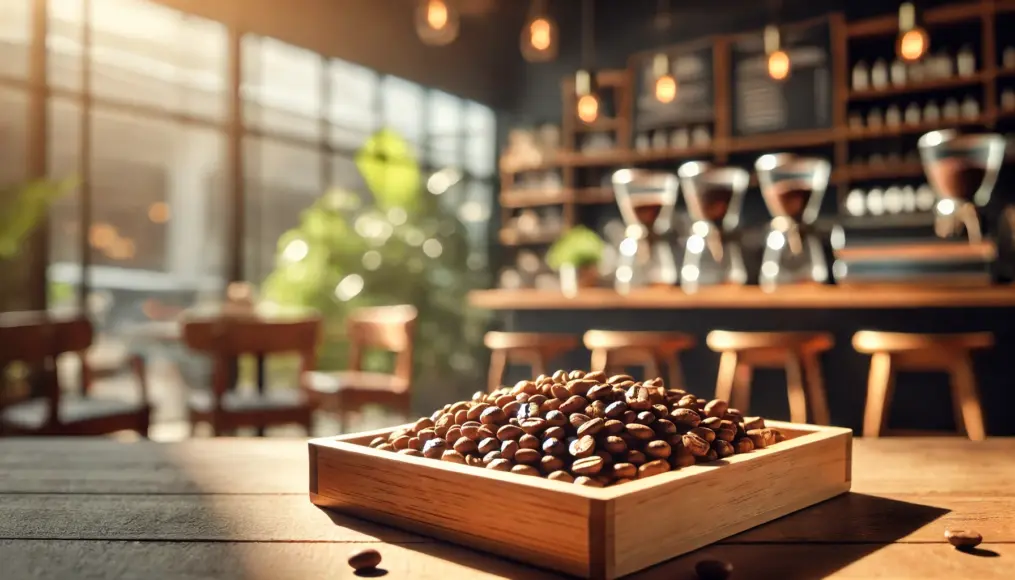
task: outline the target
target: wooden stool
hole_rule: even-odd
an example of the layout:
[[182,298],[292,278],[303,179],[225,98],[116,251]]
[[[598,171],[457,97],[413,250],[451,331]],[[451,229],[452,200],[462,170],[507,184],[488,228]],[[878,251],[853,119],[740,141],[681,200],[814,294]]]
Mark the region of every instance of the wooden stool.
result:
[[707,337],[706,342],[711,350],[722,353],[716,389],[716,398],[728,400],[731,406],[747,414],[749,405],[751,376],[754,368],[785,368],[791,421],[795,423],[806,423],[809,405],[813,424],[828,425],[830,420],[820,363],[818,358],[819,354],[832,348],[834,344],[832,336],[826,333],[792,332],[747,332],[713,331]]
[[991,347],[994,343],[993,335],[987,332],[956,334],[919,334],[866,331],[858,331],[851,340],[856,351],[872,355],[862,435],[875,438],[887,431],[888,408],[893,395],[896,371],[938,371],[948,373],[950,377],[956,426],[958,433],[967,435],[971,440],[983,440],[985,436],[984,421],[970,354],[970,350]]
[[649,379],[661,376],[661,368],[665,365],[668,371],[668,388],[682,389],[684,384],[683,375],[678,354],[695,346],[694,338],[682,333],[666,332],[621,331],[590,330],[583,335],[584,346],[591,351],[591,371],[612,371],[627,366],[639,366],[643,368],[644,378]]
[[571,335],[539,333],[503,332],[490,331],[484,337],[484,345],[492,351],[488,379],[488,390],[492,391],[500,387],[507,364],[525,364],[530,366],[533,377],[547,373],[547,363],[554,358],[578,346],[578,339]]

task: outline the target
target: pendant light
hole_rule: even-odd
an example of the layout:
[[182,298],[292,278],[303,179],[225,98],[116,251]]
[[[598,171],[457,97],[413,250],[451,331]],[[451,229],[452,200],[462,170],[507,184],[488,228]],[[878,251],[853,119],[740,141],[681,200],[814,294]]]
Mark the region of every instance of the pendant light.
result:
[[928,52],[930,41],[928,32],[918,24],[917,12],[913,2],[905,2],[900,5],[899,12],[899,33],[896,43],[896,51],[899,58],[907,62],[914,62],[919,60]]
[[593,0],[583,0],[582,13],[583,26],[582,41],[582,50],[583,68],[576,73],[575,82],[575,88],[577,100],[577,117],[586,124],[593,124],[599,117],[600,102],[598,96],[595,75],[591,68],[594,56],[594,39]]
[[441,46],[449,44],[457,38],[459,30],[459,13],[450,5],[449,0],[418,0],[415,16],[417,34],[426,45]]
[[[671,103],[676,97],[678,87],[676,79],[672,73],[670,60],[667,54],[659,53],[653,58],[652,67],[652,73],[655,79],[654,88],[654,96],[661,103]],[[657,27],[665,33],[671,25],[671,18],[668,0],[660,0],[659,7],[655,22]]]
[[781,42],[781,34],[777,25],[768,25],[764,31],[764,44],[767,62],[767,71],[770,78],[776,81],[783,81],[789,76],[791,69],[791,63],[788,53],[782,49]]
[[530,62],[545,62],[553,60],[557,57],[559,46],[559,36],[557,24],[548,14],[547,5],[547,0],[532,0],[528,17],[521,33],[521,52],[524,59]]

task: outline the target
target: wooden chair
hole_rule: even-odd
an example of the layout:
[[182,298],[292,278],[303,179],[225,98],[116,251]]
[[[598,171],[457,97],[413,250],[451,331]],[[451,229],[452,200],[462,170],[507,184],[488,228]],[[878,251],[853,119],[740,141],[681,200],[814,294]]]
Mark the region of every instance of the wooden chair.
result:
[[716,389],[716,398],[725,399],[734,407],[745,413],[749,412],[751,378],[754,368],[784,368],[786,373],[791,422],[807,423],[809,406],[812,423],[823,425],[829,424],[830,419],[819,356],[823,352],[831,349],[834,344],[832,336],[826,333],[794,332],[734,332],[717,330],[708,334],[706,341],[709,348],[716,352],[722,353]]
[[591,370],[596,371],[619,372],[626,366],[642,367],[645,379],[660,377],[663,366],[667,368],[668,388],[684,389],[684,380],[679,358],[680,353],[695,346],[695,339],[687,334],[671,332],[620,331],[590,330],[583,335],[584,346],[591,351]]
[[[207,318],[183,318],[182,333],[184,342],[190,349],[207,354],[213,359],[212,391],[197,391],[190,394],[188,401],[189,415],[192,432],[200,422],[210,423],[215,437],[243,427],[254,427],[261,433],[268,426],[298,423],[311,432],[313,404],[306,384],[307,374],[316,365],[316,352],[322,322],[317,315],[298,318],[264,318],[253,315],[241,316],[218,316]],[[299,375],[297,388],[267,388],[265,373],[265,356],[287,354],[299,355]],[[243,355],[255,355],[257,362],[257,392],[241,392],[234,387],[236,362]]]
[[524,364],[529,366],[533,377],[547,373],[548,362],[563,353],[572,350],[578,346],[578,339],[571,335],[539,333],[504,332],[490,331],[484,337],[484,345],[491,350],[491,359],[488,380],[488,391],[493,391],[501,386],[505,370],[508,364]]
[[[148,399],[144,360],[138,356],[129,356],[129,363],[138,380],[140,397],[138,401],[127,401],[91,396],[88,392],[93,375],[90,371],[87,352],[93,341],[93,327],[88,319],[80,317],[58,318],[44,312],[0,313],[0,433],[27,435],[99,435],[132,429],[147,438],[151,410]],[[42,396],[4,404],[5,372],[9,364],[17,361],[42,370],[36,373]],[[64,353],[72,353],[79,357],[82,371],[79,392],[63,392],[57,373],[57,358]]]
[[954,415],[958,433],[966,435],[972,440],[983,440],[985,436],[984,419],[971,358],[971,350],[991,347],[994,343],[993,335],[988,332],[957,334],[917,334],[871,331],[859,331],[853,337],[853,345],[856,351],[872,355],[863,428],[864,437],[877,437],[887,433],[888,410],[893,396],[896,371],[940,371],[950,375]]
[[[359,308],[348,317],[346,329],[351,346],[350,359],[350,369],[346,371],[312,373],[309,384],[316,401],[337,414],[342,429],[348,425],[349,413],[360,411],[365,404],[376,404],[391,408],[404,415],[406,420],[411,418],[411,394],[415,325],[418,315],[417,309],[410,305]],[[363,370],[363,355],[368,348],[390,352],[395,355],[393,373],[368,372]]]

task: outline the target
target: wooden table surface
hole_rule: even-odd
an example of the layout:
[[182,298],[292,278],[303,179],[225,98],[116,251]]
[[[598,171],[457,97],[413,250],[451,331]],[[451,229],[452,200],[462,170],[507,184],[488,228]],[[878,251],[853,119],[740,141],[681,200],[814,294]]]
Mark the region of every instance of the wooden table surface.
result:
[[[325,579],[356,577],[345,562],[349,551],[370,546],[381,551],[386,578],[439,579],[476,578],[551,578],[555,575],[464,548],[319,510],[308,502],[307,446],[305,441],[225,439],[188,441],[174,444],[124,443],[100,439],[0,439],[0,576],[6,580],[26,578],[185,578]],[[978,443],[948,438],[900,438],[854,441],[853,492],[637,574],[636,579],[691,579],[695,561],[715,557],[735,564],[735,578],[831,578],[1015,579],[1015,439],[992,439]],[[959,553],[942,539],[948,526],[975,528],[986,538],[977,553]]]

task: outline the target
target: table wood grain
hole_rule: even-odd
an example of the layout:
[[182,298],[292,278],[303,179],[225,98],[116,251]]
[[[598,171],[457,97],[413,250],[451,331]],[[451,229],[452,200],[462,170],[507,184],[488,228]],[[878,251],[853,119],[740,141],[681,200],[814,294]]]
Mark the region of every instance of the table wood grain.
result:
[[[5,579],[80,578],[197,578],[258,579],[355,578],[345,561],[349,551],[367,546],[381,550],[386,578],[552,578],[558,576],[504,559],[314,508],[307,498],[307,446],[305,441],[228,439],[196,440],[176,444],[126,443],[100,439],[9,439],[0,441],[0,576]],[[693,564],[703,558],[718,558],[734,563],[737,578],[950,578],[1005,579],[1015,578],[1015,440],[997,439],[975,442],[952,438],[854,440],[853,492],[754,529],[632,576],[647,579],[694,578]],[[945,527],[974,527],[986,540],[975,554],[957,552],[942,539]]]

